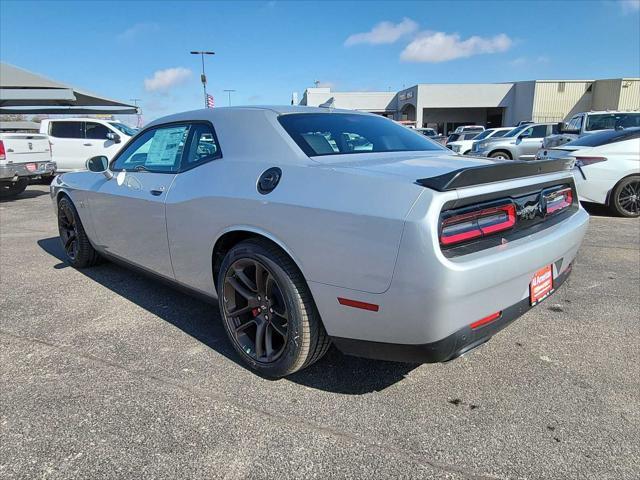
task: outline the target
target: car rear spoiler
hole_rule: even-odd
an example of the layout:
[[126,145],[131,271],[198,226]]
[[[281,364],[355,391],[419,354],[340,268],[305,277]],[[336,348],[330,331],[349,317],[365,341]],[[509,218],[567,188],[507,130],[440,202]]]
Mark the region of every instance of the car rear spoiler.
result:
[[507,180],[572,170],[574,159],[553,159],[551,160],[523,161],[516,161],[506,160],[499,163],[463,168],[438,176],[416,180],[416,184],[438,191],[446,191]]

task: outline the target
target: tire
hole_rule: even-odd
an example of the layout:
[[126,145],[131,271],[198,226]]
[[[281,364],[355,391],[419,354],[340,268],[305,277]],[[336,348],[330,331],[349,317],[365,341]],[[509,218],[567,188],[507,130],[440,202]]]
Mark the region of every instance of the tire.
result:
[[15,182],[4,182],[0,183],[0,198],[10,198],[18,195],[25,190],[29,183],[29,178],[20,178]]
[[467,155],[471,153],[471,150],[468,150],[464,152],[463,155]]
[[510,154],[506,152],[502,151],[498,151],[489,155],[489,158],[501,159],[505,159],[512,160],[512,158]]
[[244,362],[261,375],[272,378],[281,378],[307,367],[321,358],[328,351],[330,340],[325,330],[307,284],[298,268],[283,251],[267,241],[259,239],[250,239],[234,245],[224,258],[217,281],[217,287],[220,309],[225,330],[233,346]]
[[609,202],[609,207],[615,215],[626,217],[636,217],[640,216],[640,175],[632,175],[619,182],[614,188],[611,194]]
[[49,176],[44,176],[39,179],[38,182],[39,184],[44,185],[50,185],[55,177],[55,175],[47,175]]
[[76,209],[71,201],[68,197],[63,197],[58,203],[58,225],[60,238],[68,263],[75,268],[79,269],[93,266],[99,262],[101,258],[91,244],[88,238]]

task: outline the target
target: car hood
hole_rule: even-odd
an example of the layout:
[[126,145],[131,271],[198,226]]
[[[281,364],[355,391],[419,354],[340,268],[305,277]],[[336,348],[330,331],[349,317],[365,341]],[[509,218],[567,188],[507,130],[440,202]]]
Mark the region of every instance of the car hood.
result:
[[379,175],[387,175],[406,178],[412,182],[421,178],[427,178],[442,175],[459,169],[499,163],[499,160],[463,156],[442,151],[434,151],[432,152],[403,152],[391,153],[387,152],[338,155],[332,156],[331,162],[324,165],[333,169],[346,170],[357,170]]

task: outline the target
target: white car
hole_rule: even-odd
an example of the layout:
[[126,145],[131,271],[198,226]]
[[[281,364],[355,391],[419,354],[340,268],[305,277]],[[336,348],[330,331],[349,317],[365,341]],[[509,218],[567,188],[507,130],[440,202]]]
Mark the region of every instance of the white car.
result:
[[640,126],[623,130],[605,131],[585,136],[563,145],[550,149],[541,149],[536,156],[537,160],[568,158],[575,158],[574,176],[579,197],[583,201],[606,205],[616,214],[627,217],[638,217],[640,213]]
[[84,170],[87,159],[101,154],[110,160],[138,131],[120,122],[107,120],[88,118],[65,118],[63,119],[45,119],[41,121],[40,132],[49,136],[52,158],[56,163],[58,172],[65,172],[79,170]]
[[455,133],[479,133],[485,130],[485,126],[473,125],[468,125],[464,126],[458,126],[454,132]]
[[[479,134],[475,135],[473,133],[467,133],[462,136],[466,138],[455,141],[450,142],[446,145],[456,153],[460,153],[464,155],[470,155],[474,142],[489,138],[495,138],[503,136],[513,128],[511,127],[505,127],[503,128],[498,128],[485,130]],[[470,139],[465,137],[469,135],[474,135]]]

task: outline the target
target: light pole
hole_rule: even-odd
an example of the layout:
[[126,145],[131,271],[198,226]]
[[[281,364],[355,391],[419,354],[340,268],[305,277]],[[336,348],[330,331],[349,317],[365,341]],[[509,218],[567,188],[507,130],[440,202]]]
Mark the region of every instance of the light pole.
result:
[[138,102],[142,99],[136,98],[131,98],[130,101],[134,102],[134,106],[135,105],[137,110],[136,117],[136,128],[141,128],[142,126],[142,117],[140,108]]
[[228,106],[231,106],[231,94],[232,92],[236,92],[236,90],[232,89],[226,89],[223,91],[228,93]]
[[190,51],[190,54],[197,55],[201,55],[202,69],[201,80],[203,87],[205,109],[208,105],[207,98],[206,84],[207,82],[205,73],[204,60],[204,55],[215,55],[215,52],[211,51]]

